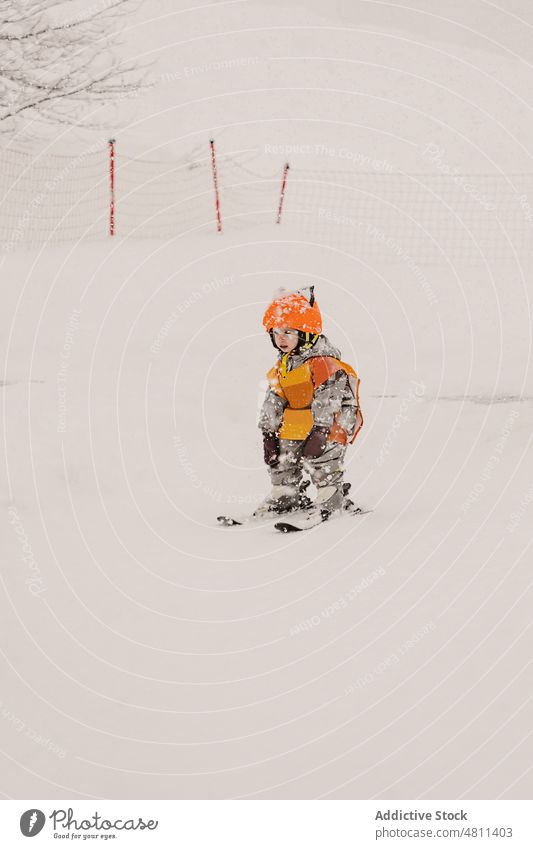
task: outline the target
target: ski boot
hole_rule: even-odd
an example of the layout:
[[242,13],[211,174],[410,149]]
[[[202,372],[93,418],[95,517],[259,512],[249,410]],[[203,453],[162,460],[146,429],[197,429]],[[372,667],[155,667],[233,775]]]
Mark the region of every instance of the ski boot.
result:
[[343,510],[344,498],[343,486],[327,484],[317,487],[317,495],[308,512],[309,518],[321,516],[325,520],[335,514],[339,513]]
[[343,504],[342,508],[344,512],[351,513],[356,513],[360,512],[361,508],[356,507],[355,503],[348,497],[349,491],[351,487],[351,483],[346,482],[342,484],[343,488]]
[[253,518],[261,518],[273,514],[284,514],[306,509],[312,505],[312,501],[306,494],[306,489],[310,486],[310,481],[303,481],[297,488],[286,485],[273,485],[270,495],[254,510]]
[[351,513],[359,512],[354,503],[348,496],[351,484],[346,482],[342,482],[336,485],[328,484],[317,487],[317,495],[312,508],[312,513],[320,514],[324,520],[333,515],[339,515],[344,512]]
[[317,487],[317,497],[309,509],[305,510],[303,514],[299,514],[295,519],[278,522],[274,525],[275,529],[284,533],[309,530],[317,526],[335,516],[341,516],[346,513],[350,515],[362,515],[372,511],[357,506],[347,497],[351,484],[339,482],[335,485],[329,484]]

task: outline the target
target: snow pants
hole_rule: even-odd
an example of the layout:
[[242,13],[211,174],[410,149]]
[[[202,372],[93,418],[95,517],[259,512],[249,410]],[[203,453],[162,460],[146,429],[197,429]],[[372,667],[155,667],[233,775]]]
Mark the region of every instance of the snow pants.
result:
[[325,452],[317,459],[302,458],[303,440],[294,440],[280,439],[280,455],[278,465],[269,468],[272,486],[286,486],[298,489],[304,470],[308,473],[312,482],[317,488],[320,497],[320,488],[332,487],[328,494],[328,501],[332,495],[334,501],[342,505],[342,489],[344,469],[343,463],[347,445],[335,442],[329,442]]

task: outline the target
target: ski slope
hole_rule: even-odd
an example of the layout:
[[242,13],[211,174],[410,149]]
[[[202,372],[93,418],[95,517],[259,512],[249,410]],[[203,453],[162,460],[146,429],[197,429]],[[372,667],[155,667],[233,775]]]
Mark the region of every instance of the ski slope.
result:
[[[0,468],[3,687],[0,696],[0,793],[20,799],[371,798],[399,799],[530,798],[533,792],[531,717],[531,563],[533,387],[531,368],[531,10],[526,2],[416,2],[200,3],[148,0],[131,19],[121,50],[148,62],[149,89],[83,119],[75,129],[24,126],[2,141],[0,225],[2,293],[0,316],[2,456]],[[284,536],[269,528],[220,528],[217,514],[250,511],[269,489],[256,422],[274,352],[260,320],[274,290],[315,284],[326,333],[359,374],[365,425],[346,458],[354,500],[374,512],[332,521],[309,533]],[[212,136],[219,154],[224,232],[216,234],[209,169],[187,171],[188,193],[172,171],[207,156]],[[112,133],[117,149],[117,236],[107,239],[107,139]],[[272,224],[285,160],[291,163],[282,225]],[[420,233],[442,256],[436,263],[415,249]],[[437,187],[455,174],[464,176],[449,195]],[[337,185],[340,171],[360,187],[356,194]],[[34,206],[35,192],[51,178],[53,187]],[[355,234],[354,216],[378,229]],[[487,218],[484,195],[498,204]]]
[[[484,323],[494,322],[494,334],[465,331],[483,299],[476,270],[463,270],[455,300],[446,274],[434,268],[431,281],[440,305],[424,303],[401,267],[369,270],[321,245],[301,242],[296,231],[272,227],[244,240],[241,233],[203,234],[165,243],[124,240],[20,252],[4,260],[3,279],[10,280],[1,320],[5,374],[2,388],[4,448],[2,492],[5,612],[8,633],[6,705],[24,705],[24,722],[45,731],[68,754],[55,758],[19,737],[18,766],[12,770],[11,794],[167,798],[432,797],[527,795],[526,744],[511,756],[517,782],[507,792],[494,765],[517,744],[521,723],[505,720],[525,702],[528,676],[520,649],[530,626],[530,449],[533,415],[527,358],[529,339],[516,304],[485,301]],[[287,537],[267,528],[223,529],[214,522],[218,513],[250,510],[268,490],[256,420],[274,350],[260,324],[263,310],[277,285],[299,285],[315,280],[328,334],[360,373],[365,426],[348,456],[347,473],[357,500],[375,512],[330,522],[314,531]],[[463,298],[471,309],[455,311]]]

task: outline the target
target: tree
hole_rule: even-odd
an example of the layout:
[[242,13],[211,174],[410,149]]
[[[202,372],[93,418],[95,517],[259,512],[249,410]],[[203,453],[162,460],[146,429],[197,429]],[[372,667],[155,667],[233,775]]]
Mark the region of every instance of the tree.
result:
[[[140,87],[139,71],[135,63],[121,61],[115,56],[121,20],[132,11],[132,0],[96,0],[90,5],[80,6],[72,0],[0,0],[0,128],[11,128],[18,118],[36,118],[50,122],[74,123],[80,119],[80,109],[85,113],[91,103],[104,103],[133,95]],[[79,13],[72,12],[78,5]]]

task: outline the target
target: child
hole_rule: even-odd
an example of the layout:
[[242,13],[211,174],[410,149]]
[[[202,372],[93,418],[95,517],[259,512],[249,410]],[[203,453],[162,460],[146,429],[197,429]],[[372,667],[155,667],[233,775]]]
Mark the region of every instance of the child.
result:
[[264,459],[269,471],[272,485],[272,492],[257,509],[254,516],[272,512],[281,513],[310,507],[312,501],[304,494],[307,483],[302,481],[304,468],[318,490],[314,509],[323,513],[337,513],[352,506],[346,495],[350,485],[343,482],[343,462],[348,442],[353,442],[363,423],[358,394],[359,380],[353,368],[340,360],[340,353],[323,334],[321,316],[312,287],[296,292],[281,291],[265,312],[263,323],[278,353],[278,362],[268,373],[269,387],[260,413],[259,426],[263,433]]

